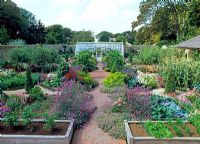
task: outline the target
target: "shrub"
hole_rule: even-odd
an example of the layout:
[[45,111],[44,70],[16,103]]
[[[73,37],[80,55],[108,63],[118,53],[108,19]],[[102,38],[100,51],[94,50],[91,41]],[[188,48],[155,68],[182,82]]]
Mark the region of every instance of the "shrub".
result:
[[135,56],[137,57],[132,60],[134,62],[132,63],[143,64],[154,64],[158,63],[159,59],[159,55],[160,49],[156,47],[154,48],[145,48],[141,49],[141,52],[140,50],[139,55]]
[[45,123],[43,127],[45,130],[52,131],[55,126],[56,122],[55,124],[55,116],[53,115],[49,116],[51,115],[46,114],[44,119]]
[[124,67],[122,71],[122,73],[123,73],[129,77],[132,77],[137,76],[137,69],[130,67]]
[[57,75],[58,73],[57,77],[58,75],[58,78],[62,78],[64,75],[65,77],[65,75],[68,71],[69,70],[69,66],[65,59],[63,58],[62,58],[58,68]]
[[28,53],[33,51],[30,51],[31,49],[27,47],[28,48],[15,48],[11,49],[10,53],[9,54],[12,62],[13,61],[15,63],[26,63],[31,60],[30,59],[30,58]]
[[29,93],[32,88],[34,87],[31,75],[31,71],[29,67],[27,67],[26,72],[26,83],[25,88],[27,93]]
[[129,88],[133,88],[141,85],[139,82],[138,78],[134,76],[132,77],[127,78],[126,83]]
[[22,125],[27,127],[28,128],[32,129],[33,128],[32,125],[32,119],[34,118],[35,114],[32,109],[31,107],[27,106],[26,106],[23,111],[22,114]]
[[108,51],[105,57],[106,57],[105,60],[106,64],[107,62],[107,67],[110,72],[118,72],[122,70],[124,65],[124,59],[120,52],[116,50],[114,51]]
[[152,89],[158,88],[158,83],[156,77],[152,76],[147,76],[149,75],[145,76],[141,76],[143,77],[139,78],[139,82],[145,86],[146,87]]
[[16,46],[22,46],[26,44],[25,40],[21,39],[17,39],[13,40],[10,40],[7,45]]
[[[2,89],[4,90],[13,89],[24,88],[26,84],[26,76],[23,74],[15,74],[13,75],[7,75],[3,77],[0,77],[0,80],[2,84]],[[39,75],[37,74],[32,74],[32,79],[34,84],[36,84],[39,79]]]
[[4,120],[5,124],[11,127],[14,127],[19,125],[18,114],[16,112],[12,111],[7,113],[6,113],[4,117]]
[[117,101],[116,100],[113,104],[112,111],[114,113],[120,113],[127,112],[127,107],[126,103],[122,98],[118,98]]
[[118,72],[115,73],[113,73],[108,76],[103,82],[105,87],[112,88],[110,87],[121,86],[125,85],[125,79],[128,77],[122,73]]
[[164,62],[160,65],[160,72],[164,80],[164,84],[166,88],[165,91],[168,92],[174,92],[176,88],[191,88],[197,83],[200,81],[200,76],[199,78],[200,72],[200,62],[191,60],[183,58],[181,59],[169,59]]
[[58,79],[58,76],[54,76],[54,77],[47,78],[42,84],[43,86],[48,87],[59,87],[61,85],[61,81],[59,77]]
[[20,109],[22,105],[22,103],[21,103],[19,98],[16,96],[13,96],[9,97],[6,101],[6,105],[11,109],[13,110],[11,111],[15,111]]
[[82,51],[77,55],[76,59],[77,57],[77,64],[82,66],[83,70],[83,71],[88,72],[92,71],[97,69],[96,64],[96,59],[93,55],[92,52],[88,51]]
[[43,72],[46,64],[50,64],[55,63],[58,57],[58,55],[55,49],[40,47],[26,47],[22,48],[12,49],[10,53],[11,60],[16,63],[26,63],[33,64],[37,65],[42,68],[42,70]]
[[0,118],[3,118],[5,114],[11,111],[11,109],[3,103],[1,101],[0,103]]
[[30,90],[30,95],[28,96],[32,99],[31,100],[35,101],[36,100],[42,100],[44,98],[44,94],[40,87],[38,86],[36,86]]
[[139,54],[134,56],[132,62],[135,64],[144,64],[149,65],[154,64],[158,64],[163,61],[167,58],[169,57],[170,58],[174,56],[176,57],[180,57],[183,56],[183,52],[180,50],[178,50],[174,48],[163,49],[156,47],[152,47],[154,48],[145,48],[141,49],[141,52],[140,50]]
[[98,84],[98,82],[92,78],[89,74],[82,71],[79,71],[78,74],[78,81],[86,87],[86,89],[90,90],[91,89],[97,86]]
[[88,121],[89,117],[96,107],[95,107],[93,101],[92,103],[92,98],[93,96],[85,92],[84,88],[83,87],[80,83],[75,83],[77,82],[70,80],[72,81],[65,81],[61,87],[60,88],[60,93],[55,97],[54,102],[54,108],[56,108],[55,110],[58,114],[59,118],[68,119],[72,118],[75,119],[76,123],[76,127],[80,127],[81,126],[86,122]]
[[152,111],[148,108],[151,106],[151,94],[150,90],[142,87],[136,87],[132,89],[127,89],[126,92],[126,96],[128,101],[127,103],[131,113],[131,117],[134,119],[138,119],[141,120],[150,118],[150,111]]
[[112,136],[115,138],[120,139],[125,139],[126,137],[125,133],[124,120],[127,120],[128,119],[128,115],[125,113],[112,113],[108,112],[103,114],[97,118],[97,122],[98,126],[106,132],[107,132]]

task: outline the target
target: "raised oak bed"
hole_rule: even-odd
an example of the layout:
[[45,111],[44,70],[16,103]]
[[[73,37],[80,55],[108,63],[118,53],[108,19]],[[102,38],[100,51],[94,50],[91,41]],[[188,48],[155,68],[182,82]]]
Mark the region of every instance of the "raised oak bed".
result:
[[195,133],[193,128],[194,128],[193,126],[188,123],[187,126],[188,126],[192,129],[191,130],[193,133],[191,137],[188,137],[183,135],[183,137],[179,137],[175,135],[174,136],[173,138],[168,138],[158,139],[148,135],[148,134],[145,130],[142,125],[146,122],[144,121],[125,121],[125,129],[126,133],[127,141],[128,144],[200,144],[200,135]]
[[25,129],[21,126],[16,127],[15,129],[7,127],[2,123],[0,123],[0,143],[5,144],[70,144],[73,135],[74,127],[74,120],[57,120],[55,121],[56,123],[54,130],[52,132],[44,130],[43,127],[44,121],[40,119],[35,119],[34,118],[33,123],[34,130],[32,131]]

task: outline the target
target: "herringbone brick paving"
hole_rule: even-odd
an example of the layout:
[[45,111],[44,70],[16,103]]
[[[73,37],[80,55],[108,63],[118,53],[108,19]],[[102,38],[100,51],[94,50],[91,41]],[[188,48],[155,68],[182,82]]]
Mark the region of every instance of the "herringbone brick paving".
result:
[[90,119],[90,121],[86,124],[85,124],[83,128],[80,129],[75,131],[72,142],[72,144],[126,144],[125,140],[119,140],[115,139],[107,134],[107,133],[101,130],[98,126],[96,120],[99,115],[103,112],[103,109],[107,102],[110,101],[109,96],[108,98],[107,94],[103,93],[100,92],[102,86],[102,82],[103,80],[109,73],[102,71],[97,71],[90,73],[92,77],[99,81],[99,85],[97,88],[90,92],[90,93],[94,95],[94,102],[97,107],[97,109],[93,114]]

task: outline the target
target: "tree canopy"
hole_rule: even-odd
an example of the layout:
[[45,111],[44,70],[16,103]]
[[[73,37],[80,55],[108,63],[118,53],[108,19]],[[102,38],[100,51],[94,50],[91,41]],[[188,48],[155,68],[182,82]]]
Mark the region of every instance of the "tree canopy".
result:
[[150,44],[158,43],[162,41],[171,41],[178,42],[189,38],[195,36],[199,34],[198,32],[191,32],[195,30],[193,29],[198,29],[199,27],[200,11],[199,9],[200,5],[200,1],[196,0],[192,1],[185,0],[179,1],[174,1],[168,0],[164,1],[150,0],[145,0],[140,3],[140,13],[137,18],[137,20],[132,23],[132,26],[133,32],[137,26],[142,26],[138,31],[136,35],[136,41],[141,44],[147,43]]

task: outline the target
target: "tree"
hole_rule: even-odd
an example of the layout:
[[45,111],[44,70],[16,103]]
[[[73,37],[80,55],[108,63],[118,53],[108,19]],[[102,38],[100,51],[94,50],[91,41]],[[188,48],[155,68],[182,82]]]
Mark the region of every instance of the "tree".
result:
[[15,3],[9,0],[1,0],[0,3],[0,26],[5,26],[5,27],[7,30],[7,32],[11,39],[15,39],[17,38],[20,31],[24,25],[23,17],[22,16],[20,12],[20,10]]
[[45,31],[44,33],[45,28],[41,21],[37,21],[34,15],[30,12],[22,8],[20,8],[21,15],[23,16],[24,23],[24,27],[22,29],[20,33],[20,38],[25,40],[27,44],[31,44],[44,43],[45,37]]
[[26,69],[26,83],[25,88],[27,93],[29,93],[34,86],[33,81],[31,75],[31,71],[29,65]]
[[[140,5],[140,13],[138,17],[137,16],[137,21],[134,21],[132,24],[133,31],[137,26],[142,25],[151,25],[153,20],[155,20],[155,18],[159,16],[162,22],[172,22],[169,24],[172,25],[172,30],[170,31],[175,31],[175,39],[178,39],[180,35],[181,28],[184,24],[182,23],[185,23],[185,17],[187,9],[187,7],[186,0],[178,1],[174,1],[168,0],[164,1],[150,0],[144,0]],[[167,21],[166,21],[166,17],[169,20]],[[160,24],[160,23],[161,22],[157,23]],[[155,31],[152,32],[155,33]],[[174,35],[173,33],[172,35]],[[160,12],[162,13],[159,13]]]
[[116,42],[123,42],[125,45],[127,41],[126,37],[121,34],[122,35],[118,35],[116,38]]
[[91,31],[87,31],[83,30],[84,31],[77,31],[73,32],[73,36],[72,39],[71,44],[76,44],[78,42],[94,42],[95,40],[92,32]]
[[105,31],[101,31],[103,32],[100,32],[97,36],[99,42],[109,42],[110,38],[114,37],[113,36],[113,34],[109,32]]
[[69,28],[63,28],[63,26],[61,25],[55,24],[57,25],[53,25],[46,28],[45,32],[47,33],[45,38],[45,42],[49,44],[59,44],[63,43],[61,44],[68,43],[70,41],[71,41],[72,36],[72,32],[71,31]]
[[126,38],[126,39],[128,43],[132,44],[136,43],[135,42],[136,31],[132,32],[130,31],[126,31],[121,34]]
[[5,27],[3,26],[1,26],[0,29],[0,44],[6,44],[9,38],[9,36]]
[[198,0],[194,0],[190,2],[189,5],[190,9],[189,10],[188,16],[189,22],[191,26],[195,26],[200,27],[200,1]]

